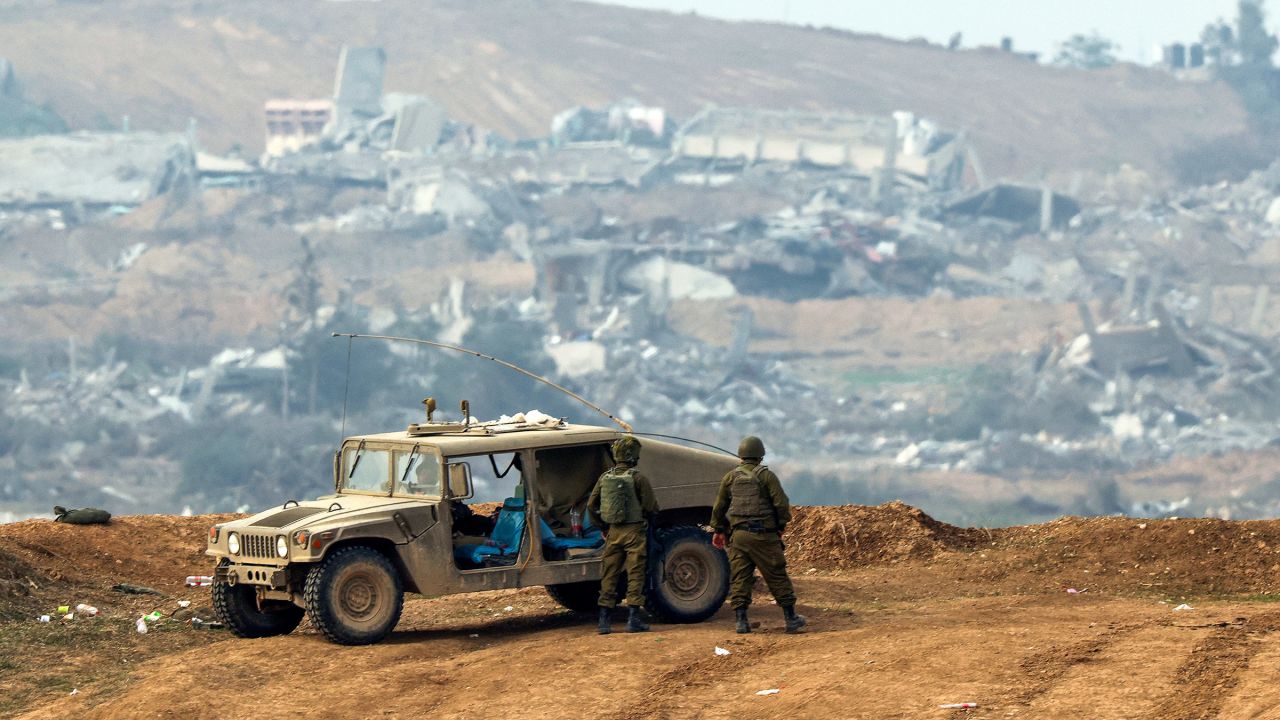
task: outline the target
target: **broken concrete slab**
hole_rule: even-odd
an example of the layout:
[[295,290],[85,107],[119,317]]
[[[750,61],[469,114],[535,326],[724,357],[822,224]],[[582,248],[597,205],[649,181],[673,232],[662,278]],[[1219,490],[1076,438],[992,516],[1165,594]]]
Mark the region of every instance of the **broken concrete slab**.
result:
[[145,132],[125,133],[100,133],[79,132],[65,135],[44,135],[18,139],[0,139],[0,205],[53,206],[77,203],[90,206],[137,205],[182,183],[193,181],[195,174],[195,157],[189,138],[186,134]]

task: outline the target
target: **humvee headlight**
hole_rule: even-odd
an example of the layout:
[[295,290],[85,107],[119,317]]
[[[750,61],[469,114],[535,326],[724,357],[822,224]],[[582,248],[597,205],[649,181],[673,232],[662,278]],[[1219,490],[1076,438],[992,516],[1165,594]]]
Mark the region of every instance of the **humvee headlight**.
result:
[[282,535],[277,537],[276,542],[276,549],[277,555],[281,558],[287,558],[289,553],[287,537]]
[[237,533],[232,532],[227,535],[227,547],[230,554],[235,555],[239,555],[240,551],[240,541]]

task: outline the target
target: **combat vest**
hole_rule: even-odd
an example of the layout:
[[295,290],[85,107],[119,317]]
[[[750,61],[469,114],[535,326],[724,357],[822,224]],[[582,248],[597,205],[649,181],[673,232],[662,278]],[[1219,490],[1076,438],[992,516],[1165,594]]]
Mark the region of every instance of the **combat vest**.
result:
[[753,521],[761,521],[776,528],[777,523],[775,511],[771,499],[766,496],[762,482],[759,477],[760,473],[767,468],[763,465],[758,465],[753,468],[748,466],[740,466],[731,471],[730,488],[731,501],[727,512],[733,523]]
[[600,517],[606,524],[618,524],[637,523],[643,520],[641,504],[636,487],[636,472],[634,468],[626,467],[614,467],[601,476],[600,509]]

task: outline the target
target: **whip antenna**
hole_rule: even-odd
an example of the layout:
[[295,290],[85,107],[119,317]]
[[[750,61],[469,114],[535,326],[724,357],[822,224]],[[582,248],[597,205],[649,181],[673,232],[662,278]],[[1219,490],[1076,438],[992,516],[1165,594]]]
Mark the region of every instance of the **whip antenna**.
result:
[[332,337],[346,337],[350,342],[357,338],[413,343],[454,351],[492,361],[556,389],[610,419],[628,433],[632,433],[633,429],[629,424],[570,390],[554,382],[509,362],[493,356],[459,346],[428,340],[393,336],[340,333],[334,332]]

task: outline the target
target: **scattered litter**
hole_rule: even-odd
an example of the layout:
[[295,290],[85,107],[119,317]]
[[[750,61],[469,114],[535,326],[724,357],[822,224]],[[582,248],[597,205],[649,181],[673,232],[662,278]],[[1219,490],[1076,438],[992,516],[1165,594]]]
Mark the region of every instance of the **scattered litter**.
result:
[[62,619],[65,621],[70,621],[74,620],[74,613],[68,613],[64,615],[63,615]]
[[154,611],[144,616],[147,621],[152,623],[157,622],[164,616],[158,611]]
[[509,605],[503,608],[504,612],[511,612],[514,610],[514,606]]
[[62,605],[57,608],[57,614],[66,614],[71,612],[70,606],[66,605]]
[[75,609],[77,613],[91,617],[96,616],[99,612],[98,608],[82,603],[76,605]]
[[713,649],[716,656],[727,656],[731,655],[731,651],[721,647],[717,646]]
[[978,704],[974,702],[963,702],[961,703],[952,703],[942,704],[938,707],[942,709],[973,709],[978,707]]
[[768,689],[757,691],[755,694],[759,696],[763,696],[774,695],[780,693],[780,689]]
[[1189,611],[1195,609],[1188,604],[1184,604],[1177,605],[1174,609],[1174,611]]
[[39,616],[38,621],[42,623],[49,623],[51,620],[51,616],[46,614]]
[[1145,530],[1147,527],[1147,523],[1141,523],[1136,527],[1141,530]]
[[148,627],[144,617],[140,617],[135,624],[136,631],[141,634],[146,634],[148,631]]
[[210,576],[187,576],[185,580],[186,587],[198,587],[209,586],[213,584],[214,578]]
[[74,688],[73,688],[69,695],[73,696],[78,694],[78,689]]
[[[223,623],[215,621],[206,621],[196,617],[191,619],[191,626],[196,629],[207,629],[212,630],[225,628],[224,627]],[[138,631],[143,632],[143,630]]]
[[1068,588],[1064,591],[1068,594],[1079,594],[1087,591],[1088,590],[1081,590],[1074,588]]
[[192,601],[186,600],[179,600],[177,604],[180,608],[184,608],[184,609],[189,607]]
[[481,636],[477,633],[473,633],[468,636],[471,638],[478,638]]

